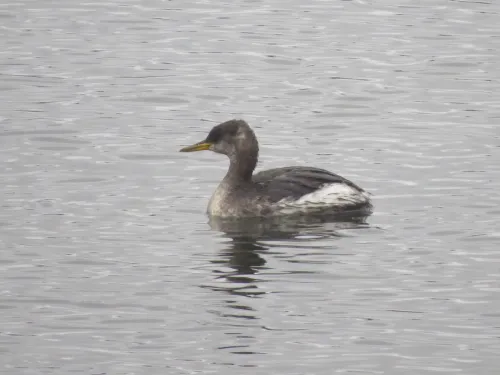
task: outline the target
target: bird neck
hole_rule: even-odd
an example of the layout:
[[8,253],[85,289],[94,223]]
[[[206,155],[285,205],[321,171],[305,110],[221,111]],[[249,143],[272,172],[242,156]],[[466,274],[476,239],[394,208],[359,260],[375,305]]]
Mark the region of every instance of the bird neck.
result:
[[253,172],[257,164],[258,158],[258,151],[250,150],[246,150],[230,157],[230,164],[226,179],[234,181],[243,182],[251,182]]

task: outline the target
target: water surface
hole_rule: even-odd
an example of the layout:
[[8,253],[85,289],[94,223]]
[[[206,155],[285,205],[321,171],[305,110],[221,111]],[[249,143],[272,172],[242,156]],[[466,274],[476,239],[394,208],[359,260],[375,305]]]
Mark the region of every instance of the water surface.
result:
[[[0,372],[7,374],[331,374],[497,374],[500,348],[500,230],[500,136],[499,5],[494,1],[340,1],[148,1],[114,1],[105,2],[23,1],[0,4],[0,244]],[[178,148],[202,139],[213,125],[234,117],[245,118],[254,128],[261,143],[260,169],[297,164],[327,168],[355,181],[373,194],[376,213],[365,220],[228,227],[207,219],[205,205],[228,165],[222,156],[208,153],[178,154]]]

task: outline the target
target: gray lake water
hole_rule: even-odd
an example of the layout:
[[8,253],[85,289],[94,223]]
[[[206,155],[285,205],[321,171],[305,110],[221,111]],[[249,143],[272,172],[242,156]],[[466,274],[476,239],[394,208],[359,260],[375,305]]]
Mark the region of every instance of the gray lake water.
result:
[[[0,373],[5,374],[416,374],[496,375],[500,366],[500,4],[497,0],[471,1],[434,0],[334,1],[164,1],[114,0],[103,2],[23,0],[0,3]],[[178,148],[202,139],[213,125],[235,117],[245,119],[254,127],[261,144],[260,168],[308,164],[331,170],[355,181],[373,194],[375,213],[364,222],[286,223],[229,228],[208,220],[204,208],[228,164],[223,156],[210,153],[180,154]]]

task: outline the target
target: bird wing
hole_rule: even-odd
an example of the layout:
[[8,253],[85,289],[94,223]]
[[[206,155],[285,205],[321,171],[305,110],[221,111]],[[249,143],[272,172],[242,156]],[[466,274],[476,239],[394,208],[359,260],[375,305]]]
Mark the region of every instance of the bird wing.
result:
[[277,168],[263,171],[258,173],[253,176],[253,181],[261,191],[265,191],[271,202],[277,202],[285,198],[297,199],[305,195],[313,192],[326,185],[333,184],[346,184],[363,193],[362,189],[350,181],[338,175],[322,169],[309,167],[293,166],[294,167]]

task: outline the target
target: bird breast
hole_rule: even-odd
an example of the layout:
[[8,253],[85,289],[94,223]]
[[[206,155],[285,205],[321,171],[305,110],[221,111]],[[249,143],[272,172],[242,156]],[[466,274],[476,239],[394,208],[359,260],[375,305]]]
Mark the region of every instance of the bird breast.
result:
[[226,212],[225,213],[226,204],[225,204],[228,193],[224,182],[221,182],[214,192],[209,202],[207,210],[208,214],[214,216],[225,216]]

